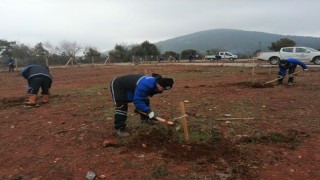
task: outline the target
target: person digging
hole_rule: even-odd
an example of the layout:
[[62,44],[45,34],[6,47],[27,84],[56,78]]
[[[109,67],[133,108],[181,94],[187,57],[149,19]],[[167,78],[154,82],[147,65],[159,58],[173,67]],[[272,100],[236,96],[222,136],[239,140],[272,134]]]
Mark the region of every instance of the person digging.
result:
[[114,126],[117,135],[121,137],[125,137],[130,135],[126,129],[126,124],[128,108],[128,103],[134,102],[133,103],[135,107],[135,112],[139,112],[141,119],[141,123],[145,123],[152,124],[156,121],[155,113],[151,110],[149,97],[152,97],[153,95],[161,93],[167,90],[169,90],[173,87],[174,81],[172,78],[162,78],[162,76],[158,74],[152,74],[152,76],[137,74],[129,74],[114,78],[110,83],[110,88],[115,107],[114,120]]
[[302,67],[304,71],[307,71],[308,69],[306,65],[302,62],[296,59],[292,58],[288,58],[286,59],[281,59],[279,62],[278,85],[281,85],[283,82],[283,80],[286,75],[287,69],[288,71],[288,85],[291,86],[293,85],[294,76],[295,70],[297,66],[298,65]]
[[39,89],[41,88],[42,99],[42,103],[48,103],[49,101],[49,94],[53,78],[47,66],[39,65],[30,65],[26,67],[19,73],[24,77],[24,78],[28,80],[28,88],[26,97],[25,102],[26,107],[29,107],[36,106],[36,100]]

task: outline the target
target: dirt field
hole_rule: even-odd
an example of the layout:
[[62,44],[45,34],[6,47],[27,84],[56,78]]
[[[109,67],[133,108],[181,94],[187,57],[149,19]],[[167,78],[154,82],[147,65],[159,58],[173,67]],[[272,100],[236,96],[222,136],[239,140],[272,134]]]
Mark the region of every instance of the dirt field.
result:
[[[97,179],[244,179],[320,179],[320,77],[320,68],[310,68],[308,73],[301,73],[296,76],[294,86],[265,86],[257,89],[252,84],[261,83],[276,78],[277,68],[256,68],[252,77],[252,68],[170,65],[132,65],[130,66],[109,66],[66,68],[55,68],[51,70],[54,78],[50,103],[36,108],[24,109],[23,104],[27,83],[17,72],[0,72],[0,79],[0,179],[31,179],[35,180],[46,179],[84,179],[88,171],[97,173]],[[131,134],[130,138],[117,138],[113,128],[113,107],[109,87],[109,83],[113,77],[130,73],[145,73],[150,74],[154,72],[175,79],[174,89],[151,98],[151,106],[158,116],[172,120],[181,115],[179,103],[184,101],[188,124],[189,141],[185,141],[183,128],[179,119],[175,127],[168,127],[164,124],[150,125],[140,124],[139,116],[134,114],[132,103],[129,107],[128,129]]]

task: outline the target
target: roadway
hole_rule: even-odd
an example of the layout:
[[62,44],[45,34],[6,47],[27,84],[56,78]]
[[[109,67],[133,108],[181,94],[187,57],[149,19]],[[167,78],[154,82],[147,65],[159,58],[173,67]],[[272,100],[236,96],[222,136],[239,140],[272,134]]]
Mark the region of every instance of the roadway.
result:
[[[197,60],[190,62],[188,61],[190,60],[182,60],[178,63],[179,62],[165,62],[157,63],[158,65],[164,63],[162,64],[170,65],[168,64],[177,65],[193,65],[212,66],[230,66],[249,67],[275,67],[278,65],[272,65],[269,63],[265,61],[262,61],[254,59],[249,60],[247,59],[238,59],[233,61],[227,60],[214,61],[204,60]],[[320,67],[320,65],[310,64],[312,63],[306,63],[307,66],[314,67]],[[148,63],[142,63],[145,64],[150,64]]]

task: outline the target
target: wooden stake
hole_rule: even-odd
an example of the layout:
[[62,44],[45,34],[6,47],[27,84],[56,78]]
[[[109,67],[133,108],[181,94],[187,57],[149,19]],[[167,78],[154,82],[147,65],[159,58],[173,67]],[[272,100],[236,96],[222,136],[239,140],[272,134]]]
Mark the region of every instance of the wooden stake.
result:
[[187,120],[185,115],[184,117],[185,113],[185,109],[184,102],[180,102],[181,115],[183,116],[181,122],[182,120],[182,124],[184,131],[184,135],[185,141],[189,141],[189,135],[188,133]]
[[92,66],[95,66],[94,59],[93,55],[92,58]]
[[17,59],[13,60],[15,61],[16,69],[18,72],[18,60]]
[[168,62],[171,62],[171,60],[175,60],[175,57],[174,59],[171,55],[168,59]]
[[255,70],[254,59],[252,59],[252,84],[254,84],[255,78],[254,80]]
[[72,57],[70,57],[70,58],[66,64],[65,66],[67,66],[70,62],[72,59]]
[[71,65],[73,68],[74,64],[74,59],[75,58],[71,57]]
[[48,57],[45,58],[46,64],[46,66],[49,67],[48,61]]
[[110,63],[110,56],[108,56],[105,61],[104,64],[108,63],[106,62]]
[[271,66],[269,66],[269,75],[271,75]]

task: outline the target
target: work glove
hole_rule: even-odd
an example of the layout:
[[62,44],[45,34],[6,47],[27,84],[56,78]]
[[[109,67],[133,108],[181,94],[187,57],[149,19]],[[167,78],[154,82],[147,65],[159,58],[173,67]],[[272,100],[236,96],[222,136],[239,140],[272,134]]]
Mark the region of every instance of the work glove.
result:
[[141,115],[141,123],[144,124],[154,125],[157,121],[155,117],[154,112],[144,113],[136,109],[135,111],[134,109],[134,112]]
[[155,119],[155,113],[152,111],[149,113],[148,114],[149,119]]
[[154,122],[157,122],[157,120],[155,116],[155,114],[152,110],[149,114],[148,112],[149,121],[148,119],[149,123],[154,124]]

